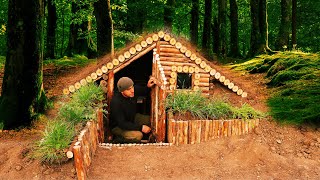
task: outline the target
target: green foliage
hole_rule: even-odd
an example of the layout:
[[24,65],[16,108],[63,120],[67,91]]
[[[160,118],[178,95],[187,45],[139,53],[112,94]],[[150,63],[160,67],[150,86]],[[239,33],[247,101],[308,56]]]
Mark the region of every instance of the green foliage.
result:
[[274,92],[268,101],[271,111],[270,114],[277,120],[281,122],[288,123],[299,124],[308,122],[313,123],[319,123],[320,93],[320,55],[316,54],[297,52],[281,52],[270,56],[266,55],[260,56],[245,63],[234,65],[232,67],[239,70],[247,70],[251,73],[266,73],[266,76],[269,80],[268,85],[272,88]]
[[53,121],[49,121],[43,133],[43,137],[37,144],[35,148],[34,154],[35,158],[39,159],[43,162],[54,163],[58,163],[65,157],[65,153],[64,150],[68,147],[70,142],[75,134],[74,127],[71,123],[65,121],[59,120],[55,120]]
[[70,57],[64,56],[63,58],[50,60],[46,60],[44,61],[44,65],[49,65],[51,64],[58,67],[62,67],[66,68],[70,67],[74,67],[78,66],[83,67],[87,65],[92,62],[96,62],[95,61],[94,59],[88,59],[86,56],[82,55],[76,55],[72,57]]
[[260,118],[264,116],[263,114],[259,112],[254,110],[250,105],[245,104],[240,108],[234,107],[222,99],[217,98],[213,99],[209,99],[203,96],[202,96],[201,92],[197,91],[198,92],[190,91],[176,91],[172,94],[168,95],[167,100],[166,98],[165,104],[166,108],[173,113],[178,113],[183,115],[188,112],[195,117],[202,119],[229,119],[234,118],[243,119],[247,120],[248,119]]
[[4,68],[5,64],[6,57],[4,56],[0,56],[0,69],[3,68]]
[[104,98],[104,93],[102,89],[91,82],[90,84],[84,86],[72,95],[70,101],[63,103],[59,110],[57,117],[53,121],[49,122],[45,129],[43,133],[43,137],[37,144],[35,148],[35,157],[39,159],[44,162],[51,163],[61,162],[65,155],[64,149],[66,149],[70,144],[74,136],[79,130],[79,129],[75,127],[81,127],[88,120],[94,120],[96,116],[96,110],[102,107],[101,102]]

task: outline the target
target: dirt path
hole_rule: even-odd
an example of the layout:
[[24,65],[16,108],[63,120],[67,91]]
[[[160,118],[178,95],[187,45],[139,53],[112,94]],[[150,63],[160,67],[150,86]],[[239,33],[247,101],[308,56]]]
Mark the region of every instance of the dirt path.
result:
[[[301,128],[288,126],[281,126],[267,120],[263,120],[258,128],[251,135],[214,139],[208,142],[195,145],[186,145],[166,147],[156,147],[152,146],[117,148],[107,149],[99,147],[89,172],[89,179],[320,179],[320,129],[314,129],[306,127]],[[0,180],[5,179],[72,179],[76,178],[72,160],[61,166],[47,166],[28,158],[28,150],[34,141],[40,138],[41,125],[30,130],[26,129],[19,131],[0,132]],[[251,75],[235,72],[221,66],[219,71],[248,91],[248,98],[239,100],[238,96],[218,86],[212,95],[223,95],[235,104],[247,103],[262,111],[268,111],[265,102],[268,96],[268,90],[264,85],[263,75]],[[44,83],[48,96],[53,98],[58,99],[63,87],[78,79],[72,79],[78,76],[83,69],[67,69],[58,70],[53,67],[46,67],[44,75]],[[47,115],[54,115],[55,111],[49,111]]]

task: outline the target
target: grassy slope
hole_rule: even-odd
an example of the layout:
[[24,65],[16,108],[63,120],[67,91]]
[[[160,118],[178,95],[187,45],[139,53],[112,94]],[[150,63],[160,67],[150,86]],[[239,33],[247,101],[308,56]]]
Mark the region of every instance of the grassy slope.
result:
[[262,55],[252,59],[242,64],[232,65],[232,67],[238,70],[245,70],[251,73],[266,73],[266,77],[269,81],[267,85],[273,89],[273,93],[268,101],[271,111],[271,115],[280,122],[298,124],[308,122],[320,124],[320,54],[314,54],[298,52],[281,52],[273,55]]

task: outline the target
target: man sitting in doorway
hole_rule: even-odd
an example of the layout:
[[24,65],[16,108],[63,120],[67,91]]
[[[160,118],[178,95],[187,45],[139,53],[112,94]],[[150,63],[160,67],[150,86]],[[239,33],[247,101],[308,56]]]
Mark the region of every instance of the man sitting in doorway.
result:
[[[150,123],[150,116],[136,113],[136,105],[137,101],[136,96],[137,98],[140,93],[145,91],[140,88],[135,88],[133,82],[130,78],[126,77],[122,77],[117,81],[117,86],[119,93],[115,93],[114,97],[112,99],[110,106],[110,125],[112,134],[117,138],[123,140],[123,142],[140,142],[144,134],[148,134],[151,132]],[[147,86],[149,89],[155,85],[162,86],[154,77],[150,77],[148,81]]]

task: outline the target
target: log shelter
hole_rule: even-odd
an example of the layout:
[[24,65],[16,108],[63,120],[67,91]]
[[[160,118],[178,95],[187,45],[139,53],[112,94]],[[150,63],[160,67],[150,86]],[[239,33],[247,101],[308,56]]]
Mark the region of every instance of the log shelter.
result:
[[[128,47],[122,52],[104,62],[100,67],[100,65],[92,72],[82,79],[66,88],[62,90],[65,95],[69,95],[88,83],[94,81],[101,86],[107,95],[108,106],[116,90],[117,92],[116,84],[119,78],[126,76],[132,78],[135,84],[139,86],[146,86],[148,80],[150,75],[154,76],[162,83],[161,87],[156,86],[152,88],[150,93],[144,96],[138,97],[138,112],[151,115],[151,125],[157,136],[157,142],[165,142],[167,131],[167,121],[164,103],[166,96],[176,90],[192,90],[196,91],[200,90],[203,94],[208,95],[210,90],[214,88],[212,81],[218,82],[241,97],[247,97],[247,93],[232,81],[213,68],[211,62],[202,57],[199,53],[192,49],[188,49],[186,45],[178,40],[169,33],[159,32],[147,35],[141,42],[132,45]],[[108,120],[106,120],[104,128],[106,133],[106,141],[111,140],[111,134],[108,125]]]

